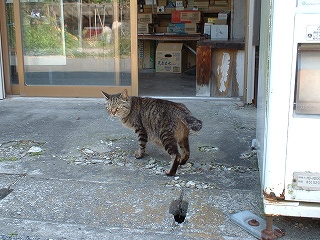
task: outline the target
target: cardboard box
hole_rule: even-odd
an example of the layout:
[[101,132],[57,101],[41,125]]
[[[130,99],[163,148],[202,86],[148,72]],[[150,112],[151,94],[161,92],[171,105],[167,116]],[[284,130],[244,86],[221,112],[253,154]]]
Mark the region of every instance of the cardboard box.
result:
[[154,69],[155,67],[155,45],[156,47],[155,41],[147,40],[139,40],[138,43],[138,54],[139,68],[148,69]]
[[178,73],[184,72],[187,67],[187,53],[183,48],[183,44],[181,43],[159,43],[156,52],[156,72]]
[[190,34],[194,34],[198,33],[200,29],[199,24],[195,23],[185,23],[185,33]]
[[214,25],[211,23],[205,23],[204,26],[204,34],[211,36],[211,25]]
[[160,27],[155,27],[155,32],[158,33],[167,33],[167,27],[162,27],[158,26]]
[[218,19],[213,23],[216,25],[227,25],[227,19]]
[[137,14],[137,20],[138,24],[141,23],[152,23],[152,14],[148,13],[144,13],[146,14]]
[[167,28],[167,33],[181,33],[179,34],[185,33],[185,24],[183,23],[177,23],[175,24],[169,24]]
[[172,11],[175,11],[175,8],[169,7],[165,7],[165,13],[172,13]]
[[198,32],[198,25],[195,23],[178,23],[172,24],[172,23],[168,25],[167,30],[168,33],[173,33],[186,34],[184,33],[190,34],[194,34]]
[[227,19],[210,18],[209,19],[208,17],[207,22],[210,23],[218,25],[227,25]]
[[175,4],[176,8],[179,7],[184,7],[184,1],[176,1],[176,6]]
[[[145,14],[149,13],[150,14],[151,13],[152,14],[154,9],[158,8],[157,7],[157,5],[143,5],[143,12],[141,13],[145,13]],[[139,11],[140,13],[139,9],[140,10],[138,5],[138,13]]]
[[199,27],[197,23],[170,23],[167,28],[167,32],[170,33],[178,33],[183,34],[185,33],[190,34],[194,34],[198,32]]
[[145,0],[145,5],[156,5],[157,3],[157,1],[155,0]]
[[167,6],[167,0],[158,0],[158,1],[157,5],[160,6]]
[[211,25],[211,39],[228,39],[228,25]]
[[209,9],[209,1],[195,0],[193,4],[194,7],[195,5],[198,9],[199,10],[204,10],[202,11],[207,10]]
[[230,11],[221,11],[223,12],[219,12],[218,15],[218,19],[225,20],[229,18],[230,16]]
[[200,23],[201,21],[201,11],[193,10],[185,10],[181,11],[172,11],[171,20],[172,23]]
[[137,28],[138,34],[141,33],[139,34],[144,33],[151,33],[152,31],[152,29],[151,24],[145,23],[138,23],[138,30]]
[[217,20],[219,19],[214,17],[210,17],[207,19],[207,23],[211,23],[214,24],[216,20]]
[[164,19],[166,18],[162,19],[161,20],[158,25],[160,27],[168,27],[169,24],[171,24],[171,20],[169,19]]

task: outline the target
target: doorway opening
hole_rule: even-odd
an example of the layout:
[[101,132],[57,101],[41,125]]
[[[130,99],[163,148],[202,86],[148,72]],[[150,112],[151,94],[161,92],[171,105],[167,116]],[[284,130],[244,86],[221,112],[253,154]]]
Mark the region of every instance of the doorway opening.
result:
[[171,97],[196,97],[196,45],[199,37],[198,36],[191,40],[190,40],[181,36],[166,37],[164,40],[161,36],[150,37],[142,35],[138,35],[138,72],[139,84],[138,88],[140,96]]
[[139,95],[142,96],[167,97],[196,97],[196,76],[184,73],[156,73],[154,69],[139,69],[139,76],[138,74],[139,82]]

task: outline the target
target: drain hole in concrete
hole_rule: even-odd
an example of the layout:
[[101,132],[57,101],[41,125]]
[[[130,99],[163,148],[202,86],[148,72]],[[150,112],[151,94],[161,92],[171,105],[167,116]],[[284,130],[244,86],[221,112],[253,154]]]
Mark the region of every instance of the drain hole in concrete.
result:
[[180,224],[180,223],[184,222],[185,218],[185,216],[177,215],[175,215],[174,218],[176,222]]
[[7,188],[4,188],[0,189],[0,200],[2,200],[3,199],[13,191],[13,189]]
[[188,206],[188,202],[183,200],[179,200],[181,199],[177,200],[173,200],[170,205],[169,209],[169,213],[173,215],[176,222],[180,224],[180,223],[184,222],[187,212]]

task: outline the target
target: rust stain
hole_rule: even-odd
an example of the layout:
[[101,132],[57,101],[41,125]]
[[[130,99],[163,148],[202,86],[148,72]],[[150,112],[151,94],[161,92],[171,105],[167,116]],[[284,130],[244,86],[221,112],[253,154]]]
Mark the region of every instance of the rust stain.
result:
[[198,67],[196,68],[197,74],[196,72],[197,83],[198,85],[202,85],[209,86],[209,82],[211,78],[211,71],[210,71],[212,63],[212,58],[211,47],[207,46],[201,46],[197,48],[196,62]]
[[285,200],[285,189],[283,189],[283,191],[278,198],[277,195],[273,192],[268,193],[265,191],[263,191],[264,198],[270,201],[281,201]]

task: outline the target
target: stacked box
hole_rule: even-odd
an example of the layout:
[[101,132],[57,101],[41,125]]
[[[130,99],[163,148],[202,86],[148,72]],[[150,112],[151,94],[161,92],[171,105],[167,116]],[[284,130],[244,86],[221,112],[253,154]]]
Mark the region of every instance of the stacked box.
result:
[[230,13],[229,9],[228,11],[222,11],[218,13],[218,19],[224,20],[228,20],[226,19],[230,18],[231,11]]
[[228,25],[211,25],[211,39],[228,39]]
[[229,38],[229,33],[228,20],[230,17],[230,11],[223,11],[218,13],[218,18],[208,18],[207,21],[209,23],[205,23],[204,28],[204,34],[206,34],[211,35],[211,39],[224,39],[224,40]]
[[177,23],[175,24],[169,24],[167,28],[167,33],[176,33],[180,34],[185,33],[185,24],[183,23]]
[[180,73],[184,71],[187,67],[187,53],[183,48],[183,44],[181,43],[159,43],[156,52],[156,72],[178,73]]
[[138,51],[139,63],[139,68],[148,69],[154,69],[155,67],[155,45],[156,47],[155,41],[144,40],[140,40],[138,41],[138,45],[139,53]]
[[[152,14],[153,13],[153,9],[156,9],[157,7],[157,5],[143,5],[143,13],[148,14],[146,13],[151,13]],[[138,12],[140,10],[138,6]]]
[[205,23],[204,26],[204,34],[211,36],[211,25],[214,25],[211,23]]
[[173,11],[171,17],[171,22],[174,23],[200,23],[201,21],[201,11],[195,10],[184,10],[182,11]]
[[160,6],[167,6],[167,0],[158,0],[158,1],[157,5]]
[[143,33],[147,34],[152,32],[152,28],[151,24],[145,23],[138,23],[138,30],[137,28],[138,34],[143,34]]
[[174,33],[183,34],[187,33],[188,34],[194,34],[198,32],[198,25],[195,23],[176,23],[174,24],[169,24],[167,28],[167,32],[170,33]]
[[167,33],[167,27],[163,27],[159,26],[160,27],[155,27],[155,32],[158,33]]
[[197,7],[198,11],[199,10],[205,11],[209,9],[209,1],[207,0],[194,0],[194,4],[193,2],[194,7]]
[[138,24],[141,23],[152,23],[152,14],[150,13],[145,13],[141,14],[137,14],[137,20]]
[[209,19],[208,17],[207,22],[210,23],[218,25],[227,25],[227,19],[210,18]]
[[185,33],[189,34],[193,34],[198,33],[200,28],[198,24],[196,23],[185,23]]
[[229,37],[229,29],[227,23],[227,22],[230,17],[230,11],[223,11],[218,13],[218,20],[217,18],[214,22],[214,25],[211,25],[211,39],[228,39]]

